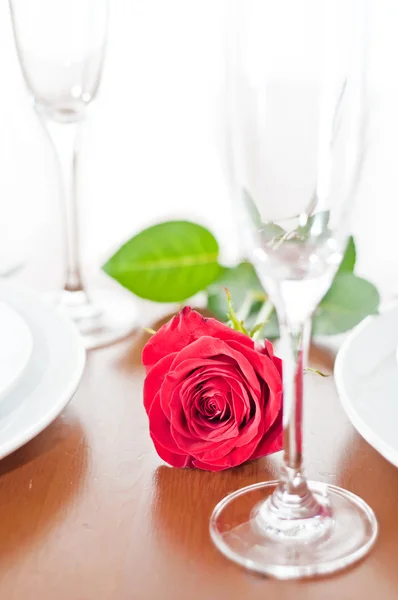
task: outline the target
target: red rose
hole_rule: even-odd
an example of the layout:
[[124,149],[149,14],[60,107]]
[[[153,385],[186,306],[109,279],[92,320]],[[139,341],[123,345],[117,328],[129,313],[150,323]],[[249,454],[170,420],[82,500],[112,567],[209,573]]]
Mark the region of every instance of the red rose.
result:
[[151,437],[160,457],[175,467],[194,467],[215,471],[237,466],[248,460],[264,456],[282,448],[282,369],[280,359],[274,356],[271,342],[257,344],[247,336],[234,330],[212,318],[204,318],[197,312],[186,307],[152,336],[143,349],[142,359],[147,371],[144,387],[144,403],[149,419]]

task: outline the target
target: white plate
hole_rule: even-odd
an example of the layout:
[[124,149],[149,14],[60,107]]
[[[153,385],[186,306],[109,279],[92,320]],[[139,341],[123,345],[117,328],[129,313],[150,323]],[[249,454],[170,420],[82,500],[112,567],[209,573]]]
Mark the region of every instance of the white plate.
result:
[[32,351],[33,341],[29,328],[24,320],[17,312],[4,302],[0,302],[0,399],[3,399],[6,394],[14,387],[23,373],[29,361]]
[[21,378],[0,405],[0,459],[9,454],[33,438],[52,422],[63,409],[74,394],[83,373],[85,361],[85,352],[79,335],[73,324],[66,318],[48,306],[34,293],[14,284],[0,283],[0,300],[14,308],[26,322],[31,332],[33,340],[33,351],[28,364]]
[[367,318],[349,335],[342,345],[336,359],[335,368],[335,380],[342,404],[351,422],[361,435],[381,454],[394,465],[398,467],[398,369],[396,361],[396,350],[398,338],[398,305],[394,305],[378,316]]

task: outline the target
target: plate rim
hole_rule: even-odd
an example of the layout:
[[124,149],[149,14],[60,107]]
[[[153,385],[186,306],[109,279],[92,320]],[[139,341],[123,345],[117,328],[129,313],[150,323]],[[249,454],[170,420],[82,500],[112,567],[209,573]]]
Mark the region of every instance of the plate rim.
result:
[[366,441],[380,454],[393,465],[398,467],[398,449],[393,448],[376,434],[374,432],[353,407],[351,402],[344,382],[343,369],[343,365],[351,344],[354,339],[374,321],[384,314],[392,312],[398,312],[398,301],[393,301],[387,305],[376,315],[369,315],[351,331],[343,342],[336,356],[334,367],[334,375],[335,383],[341,404],[351,424]]
[[6,300],[0,298],[0,310],[2,304],[7,307],[8,310],[16,316],[18,321],[22,324],[23,329],[27,332],[27,336],[29,341],[29,347],[27,351],[25,348],[25,358],[23,362],[19,367],[17,372],[12,379],[8,382],[6,386],[0,389],[0,404],[16,386],[23,376],[25,372],[33,353],[34,348],[32,332],[29,326],[18,310],[10,305]]
[[[10,289],[13,293],[17,293],[27,301],[31,300],[52,313],[53,317],[63,324],[64,329],[67,331],[71,341],[75,340],[76,362],[73,374],[68,383],[62,391],[56,395],[56,399],[52,402],[51,407],[41,418],[23,429],[23,433],[15,434],[10,438],[0,443],[0,460],[11,454],[25,445],[47,428],[61,413],[75,394],[83,375],[86,363],[86,351],[80,335],[77,329],[70,319],[54,307],[46,303],[38,292],[20,284],[6,282],[2,284],[1,289]],[[17,309],[13,307],[12,300],[7,298],[6,302],[17,311]],[[1,290],[0,291],[0,300],[2,297]],[[21,380],[24,375],[22,372]]]

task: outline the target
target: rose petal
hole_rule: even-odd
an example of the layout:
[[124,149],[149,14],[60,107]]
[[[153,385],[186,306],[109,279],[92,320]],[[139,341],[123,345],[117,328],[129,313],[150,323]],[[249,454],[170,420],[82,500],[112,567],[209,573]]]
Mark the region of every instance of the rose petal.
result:
[[[199,378],[195,378],[193,386],[192,377],[189,377],[173,389],[169,402],[170,420],[175,428],[184,436],[192,436],[201,439],[217,441],[230,438],[238,434],[238,428],[242,422],[241,415],[249,416],[250,410],[250,403],[247,393],[244,411],[239,407],[236,393],[232,393],[231,383],[242,394],[243,387],[241,383],[228,375],[227,378],[211,377],[203,382],[202,394],[206,394],[207,387],[212,383],[215,392],[223,391],[226,395],[226,402],[231,405],[229,409],[231,413],[231,421],[206,420],[199,417],[197,413],[196,398],[201,395],[196,391],[198,381],[205,379],[206,369],[202,369]],[[160,394],[164,395],[167,388],[163,387]],[[234,411],[238,405],[239,413]],[[241,406],[244,402],[240,398]]]
[[274,352],[273,345],[268,339],[264,339],[263,342],[263,347],[259,349],[259,352],[262,353],[267,354],[271,360],[274,356]]
[[[210,359],[202,359],[198,361],[195,359],[185,360],[183,365],[178,366],[173,363],[169,367],[169,371],[164,378],[163,384],[161,390],[161,398],[162,408],[169,419],[171,415],[171,410],[170,399],[175,388],[180,384],[186,382],[187,386],[204,382],[212,375],[232,376],[241,377],[240,371],[229,365]],[[172,369],[175,366],[175,370]]]
[[214,462],[216,463],[222,460],[224,461],[230,454],[235,448],[234,439],[233,439],[215,444],[210,445],[202,451],[195,451],[192,456],[193,461],[199,460],[202,462]]
[[147,412],[151,407],[154,397],[162,385],[165,375],[168,371],[174,359],[174,355],[172,354],[166,356],[153,367],[148,373],[145,379],[144,384],[143,397],[144,395],[144,406]]
[[194,440],[186,437],[172,427],[171,428],[171,434],[180,448],[185,450],[191,457],[200,456],[205,453],[213,450],[221,456],[227,455],[235,445],[235,437],[223,440],[211,441],[203,439],[198,439]]
[[143,360],[148,372],[144,388],[144,403],[149,417],[151,436],[160,456],[174,466],[195,466],[211,470],[221,470],[280,449],[282,441],[282,367],[280,359],[274,356],[272,344],[266,340],[263,344],[255,344],[249,337],[239,333],[212,319],[205,319],[193,310],[185,309],[153,336],[144,349]]
[[282,379],[283,371],[282,360],[278,357],[274,356],[273,358],[273,362],[277,369]]
[[282,450],[283,446],[283,433],[282,420],[283,418],[282,411],[281,409],[271,428],[267,430],[253,454],[252,458],[254,459],[259,458],[278,451]]
[[170,464],[177,467],[184,467],[192,463],[189,454],[179,449],[171,435],[170,424],[161,409],[159,402],[154,401],[149,411],[150,427],[150,434],[153,442],[158,453],[161,458]]
[[201,421],[198,419],[192,419],[192,428],[195,433],[195,437],[206,442],[218,443],[231,438],[235,438],[239,434],[239,430],[233,418],[231,417],[226,421],[222,422],[222,424],[210,426],[211,424],[207,425],[203,424],[201,427]]
[[[227,343],[221,340],[217,340],[208,336],[203,336],[202,338],[192,343],[186,348],[180,351],[175,357],[171,367],[174,373],[181,377],[183,372],[186,376],[195,366],[201,366],[200,364],[203,360],[207,361],[211,356],[216,364],[222,363],[224,357],[229,357],[235,360],[236,365],[248,383],[251,389],[258,393],[260,392],[260,385],[254,369],[250,361],[253,356],[257,357],[257,362],[261,365],[261,359],[268,361],[280,379],[279,375],[271,360],[265,356],[264,357],[254,350],[246,347],[238,342],[230,341]],[[249,356],[250,360],[246,357]]]
[[254,348],[254,342],[247,336],[239,332],[234,331],[226,325],[221,323],[215,319],[204,317],[197,312],[188,307],[184,307],[176,316],[163,326],[149,339],[144,348],[142,354],[142,361],[147,370],[160,360],[171,353],[178,352],[203,336],[213,336],[218,339],[228,341],[232,339],[236,339],[240,340],[241,344],[249,347]]
[[178,445],[186,450],[189,448],[189,452],[193,454],[197,451],[203,451],[211,444],[218,444],[224,441],[234,438],[239,434],[239,430],[232,418],[215,427],[208,426],[204,426],[193,416],[186,421],[189,421],[189,429],[183,430],[179,425],[178,421],[172,418],[171,423],[173,437]]
[[258,445],[258,438],[252,441],[243,446],[233,448],[229,454],[220,458],[211,457],[210,453],[205,455],[198,459],[194,455],[192,458],[193,465],[200,468],[206,468],[202,465],[207,464],[208,470],[221,470],[234,467],[244,463],[251,459],[254,451]]
[[[202,427],[199,431],[197,425],[196,420],[192,413],[192,408],[195,409],[194,402],[194,396],[189,378],[181,382],[173,389],[163,387],[160,391],[160,398],[167,396],[169,398],[168,409],[168,419],[173,425],[183,436],[202,439],[224,437],[229,437],[235,433],[228,434],[228,430],[231,425],[229,422],[223,422],[217,427],[209,423],[208,428]],[[161,404],[163,409],[164,400]]]
[[230,342],[231,346],[244,353],[251,362],[258,375],[267,385],[269,389],[269,393],[266,404],[266,409],[265,430],[272,426],[279,412],[282,402],[282,382],[280,373],[277,367],[271,359],[267,356],[246,348],[235,342]]
[[152,437],[152,440],[159,457],[170,465],[177,468],[181,468],[192,467],[193,463],[191,457],[186,454],[180,454],[174,453],[169,450],[161,445],[156,439]]
[[233,403],[236,422],[238,426],[245,422],[250,418],[251,404],[250,397],[250,393],[247,388],[241,380],[229,378],[228,381],[231,387],[232,399]]
[[[187,382],[187,385],[190,385],[190,379],[197,375],[191,371],[202,369],[209,367],[214,368],[216,363],[210,359],[202,359],[199,361],[195,359],[191,359],[190,361],[183,361],[186,363],[184,367],[179,368],[178,361],[174,366],[174,360],[168,368],[168,372],[165,376],[162,384],[161,395],[161,399],[162,407],[166,415],[170,418],[170,399],[174,389],[182,382]],[[178,357],[178,354],[174,354],[174,359]],[[193,378],[192,383],[194,382]]]

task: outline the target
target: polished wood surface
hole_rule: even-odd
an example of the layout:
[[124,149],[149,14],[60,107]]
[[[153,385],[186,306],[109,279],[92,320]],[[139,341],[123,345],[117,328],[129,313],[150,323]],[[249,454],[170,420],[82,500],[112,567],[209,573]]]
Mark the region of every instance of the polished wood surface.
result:
[[[305,459],[307,476],[343,486],[361,496],[375,509],[380,525],[379,541],[371,554],[357,566],[331,577],[303,582],[280,582],[253,575],[227,561],[212,545],[208,531],[209,516],[214,505],[226,494],[244,485],[276,477],[280,454],[222,473],[213,473],[169,468],[157,457],[148,434],[147,418],[142,405],[143,369],[140,364],[140,354],[145,337],[138,336],[114,347],[93,352],[89,355],[85,375],[75,396],[63,414],[45,431],[22,449],[0,462],[0,598],[6,600],[169,600],[270,599],[275,600],[398,599],[398,570],[396,566],[396,552],[398,544],[398,472],[361,439],[347,420],[339,403],[332,376],[325,379],[313,374],[306,375]],[[326,351],[315,348],[312,353],[312,365],[331,371],[334,357]]]

